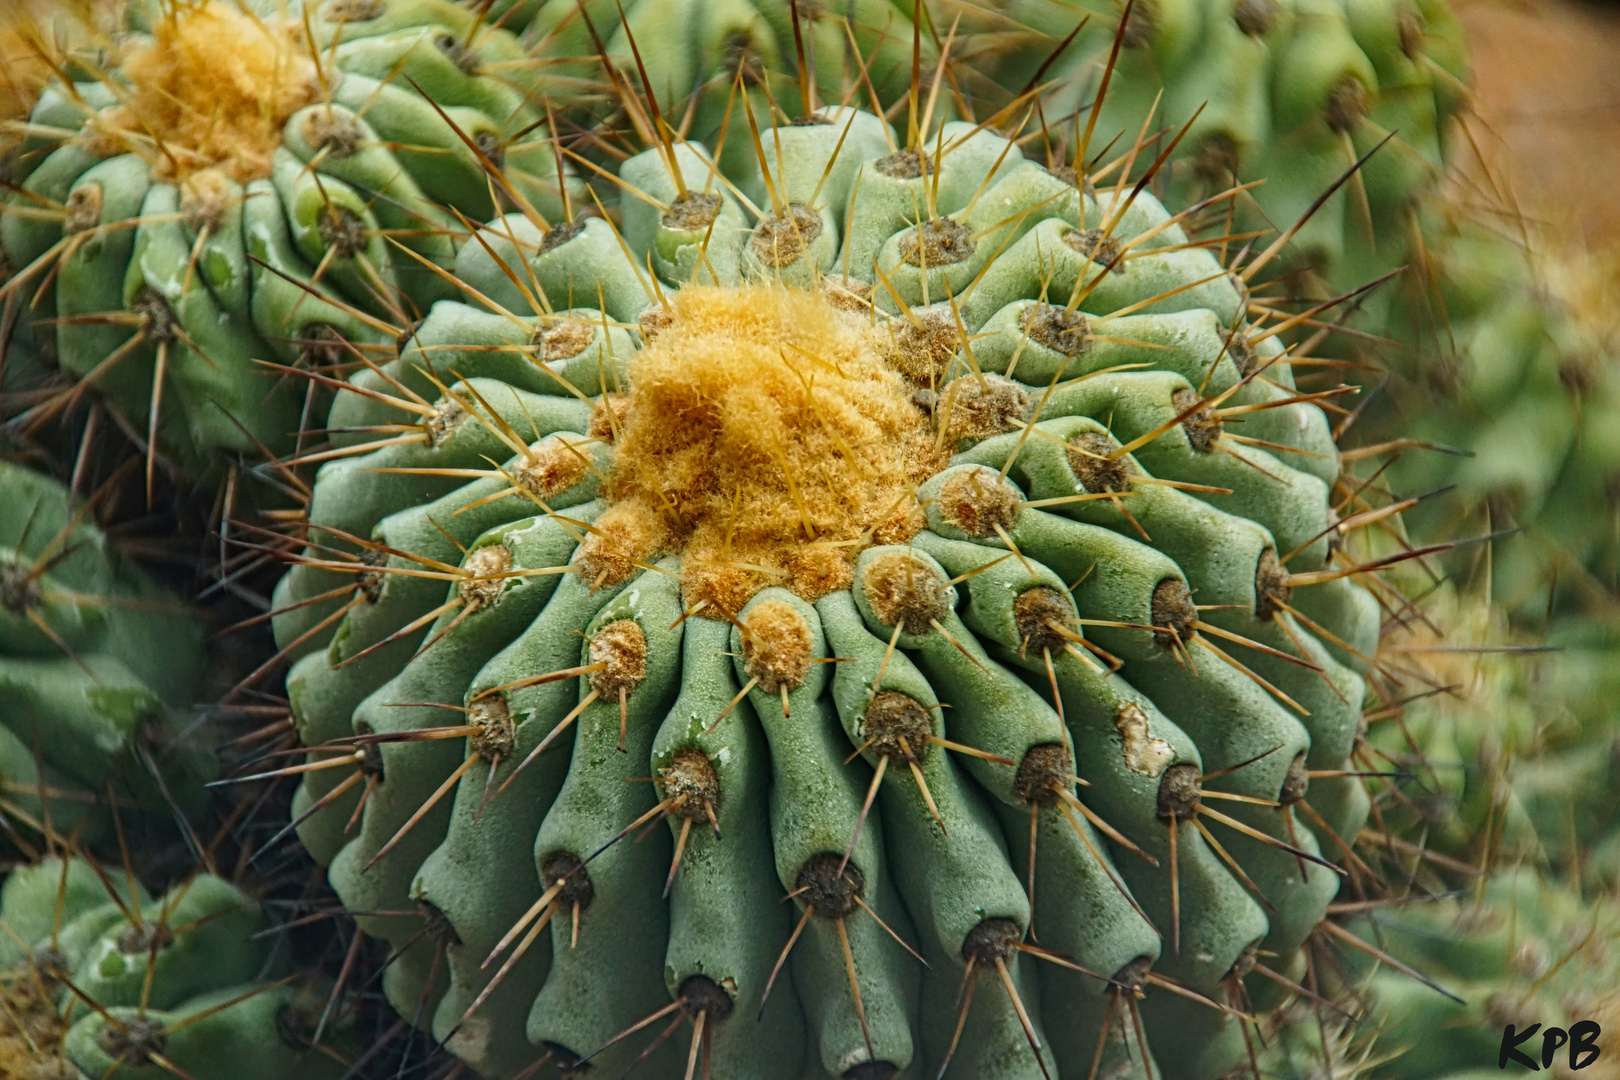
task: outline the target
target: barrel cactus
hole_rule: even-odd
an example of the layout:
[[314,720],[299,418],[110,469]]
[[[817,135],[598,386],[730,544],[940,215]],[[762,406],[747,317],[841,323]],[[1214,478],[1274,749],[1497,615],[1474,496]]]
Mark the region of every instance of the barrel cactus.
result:
[[[1529,622],[1548,612],[1594,616],[1594,626],[1558,629],[1572,640],[1609,633],[1620,558],[1614,523],[1620,500],[1620,448],[1613,435],[1620,397],[1614,374],[1615,327],[1607,311],[1582,312],[1532,230],[1525,241],[1505,238],[1490,225],[1451,220],[1427,228],[1428,248],[1414,262],[1415,288],[1404,291],[1394,315],[1411,330],[1414,347],[1396,368],[1403,377],[1393,396],[1400,427],[1412,435],[1468,453],[1467,462],[1422,455],[1400,463],[1400,481],[1418,489],[1456,481],[1461,496],[1413,523],[1439,532],[1463,519],[1500,529],[1524,528],[1524,539],[1501,545],[1492,565],[1496,600]],[[1512,453],[1501,443],[1509,430],[1516,434]]]
[[321,1021],[325,995],[280,978],[269,921],[259,904],[225,879],[202,872],[152,899],[138,883],[79,858],[54,855],[11,871],[0,891],[0,1002],[0,1064],[8,1076],[55,1080],[107,1077],[135,1080],[188,1076],[201,1080],[241,1076],[277,1080],[296,1074],[337,1080],[347,1065],[332,1043],[354,1050],[340,1024],[327,1037],[326,1053],[311,1052],[312,1038]]
[[1462,862],[1484,869],[1517,864],[1584,880],[1590,888],[1611,889],[1620,878],[1620,746],[1613,720],[1613,642],[1589,643],[1515,630],[1504,613],[1479,596],[1459,595],[1447,586],[1425,608],[1443,637],[1427,629],[1416,631],[1406,646],[1425,655],[1430,676],[1443,690],[1387,712],[1371,725],[1367,744],[1371,760],[1401,772],[1402,805],[1385,809],[1385,821],[1404,834],[1419,835],[1442,878]]
[[108,795],[168,816],[167,805],[196,814],[213,761],[182,737],[195,718],[191,711],[203,678],[203,623],[178,597],[121,556],[91,517],[93,505],[74,501],[64,486],[21,465],[0,462],[0,627],[0,802],[9,820],[38,837],[51,827],[71,831],[76,824],[104,828]]
[[738,79],[756,111],[770,111],[778,98],[784,108],[808,110],[800,94],[818,88],[828,101],[878,95],[885,103],[895,100],[911,86],[914,58],[931,72],[938,61],[937,38],[926,25],[929,15],[912,0],[840,0],[836,3],[795,3],[778,0],[588,0],[584,3],[546,3],[541,0],[495,0],[488,8],[490,20],[518,34],[536,63],[530,73],[540,95],[584,116],[616,102],[612,79],[604,79],[604,61],[617,77],[651,95],[688,138],[711,142],[727,165],[746,168],[751,158],[744,115],[731,94]]
[[[1620,917],[1613,895],[1587,895],[1526,868],[1507,869],[1469,896],[1378,914],[1372,924],[1357,929],[1378,939],[1407,964],[1420,965],[1455,996],[1437,994],[1390,969],[1373,976],[1381,1058],[1388,1059],[1373,1075],[1392,1078],[1465,1077],[1496,1069],[1504,1028],[1511,1023],[1520,1035],[1535,1024],[1542,1027],[1517,1047],[1523,1056],[1543,1066],[1544,1045],[1553,1049],[1544,1064],[1554,1076],[1571,1077],[1596,1064],[1599,1075],[1620,1048],[1613,1033],[1620,1016],[1620,955],[1616,948]],[[1565,1039],[1549,1036],[1551,1028],[1563,1029]],[[1585,1042],[1586,1050],[1575,1049],[1571,1042]]]
[[1388,528],[1393,510],[1342,470],[1326,403],[1348,388],[1300,391],[1273,319],[1251,320],[1247,283],[1272,254],[1234,274],[1185,230],[1203,205],[1173,216],[1142,187],[1027,158],[1016,120],[946,122],[916,93],[908,136],[846,102],[782,122],[737,103],[750,137],[744,166],[690,140],[619,81],[620,103],[653,146],[608,166],[623,194],[613,215],[512,213],[481,228],[456,256],[462,301],[440,301],[402,340],[398,358],[354,372],[332,403],[297,558],[274,597],[290,702],[309,760],[294,767],[296,830],[364,931],[392,947],[383,987],[393,1004],[483,1076],[607,1070],[691,1075],[700,1056],[725,1076],[780,1075],[784,1061],[830,1077],[1106,1075],[1220,1077],[1246,1057],[1245,1018],[1307,979],[1313,937],[1346,933],[1323,917],[1369,806],[1353,757],[1376,667],[1382,614],[1364,531]]
[[[1354,1007],[1341,1011],[1303,997],[1277,1011],[1271,1019],[1273,1036],[1257,1057],[1264,1076],[1362,1076],[1378,1080],[1480,1080],[1515,1073],[1543,1072],[1561,1080],[1604,1075],[1618,1047],[1614,1026],[1620,1015],[1616,945],[1620,919],[1613,892],[1592,893],[1526,865],[1506,865],[1447,895],[1338,905],[1341,920],[1372,952],[1344,956],[1344,976],[1359,988]],[[1503,1047],[1523,1055],[1517,1061]]]
[[1461,26],[1444,0],[1133,0],[1015,0],[986,10],[976,49],[1001,65],[999,81],[1016,92],[1030,76],[1028,56],[1054,53],[1084,19],[1085,24],[1055,58],[1047,76],[1063,79],[1067,108],[1090,107],[1118,31],[1122,46],[1095,127],[1099,144],[1134,138],[1141,129],[1192,122],[1164,179],[1179,198],[1198,197],[1239,181],[1264,180],[1233,203],[1240,228],[1290,225],[1327,190],[1329,184],[1387,137],[1394,137],[1298,231],[1290,257],[1335,285],[1359,285],[1405,260],[1413,218],[1444,172],[1450,122],[1468,98],[1466,47]]
[[[7,384],[28,357],[57,365],[75,386],[54,393],[36,386],[16,424],[42,424],[93,387],[148,445],[194,476],[220,451],[285,453],[293,444],[315,384],[287,377],[280,368],[342,365],[387,342],[382,327],[419,317],[435,300],[455,294],[438,271],[451,265],[461,212],[478,221],[512,204],[554,214],[562,204],[558,155],[533,134],[547,114],[524,90],[525,54],[514,37],[450,0],[358,0],[153,3],[124,4],[106,49],[50,57],[60,77],[46,84],[8,157],[8,193],[0,210],[7,338],[14,339]],[[503,183],[492,187],[486,169],[499,164]]]
[[1317,352],[1370,364],[1396,374],[1386,431],[1395,439],[1452,448],[1473,458],[1463,465],[1399,444],[1408,454],[1391,472],[1408,491],[1458,482],[1458,496],[1413,517],[1413,528],[1442,537],[1491,517],[1496,528],[1526,526],[1531,538],[1502,548],[1493,565],[1499,597],[1516,611],[1600,610],[1592,586],[1611,593],[1619,555],[1613,529],[1620,455],[1612,437],[1615,394],[1608,373],[1616,344],[1612,325],[1590,327],[1548,283],[1535,227],[1523,220],[1500,178],[1478,174],[1475,152],[1494,120],[1472,121],[1466,40],[1449,4],[1427,0],[1133,0],[1017,0],[977,10],[970,51],[1010,93],[1027,86],[1033,55],[1054,56],[1043,76],[1066,80],[1059,114],[1089,104],[1101,83],[1117,29],[1123,41],[1092,136],[1092,146],[1189,123],[1157,184],[1177,202],[1192,202],[1240,181],[1258,183],[1233,202],[1229,227],[1238,232],[1286,227],[1314,203],[1335,177],[1356,169],[1299,230],[1286,258],[1295,296],[1308,302],[1348,292],[1394,270],[1398,276],[1355,301],[1362,314],[1351,334],[1334,336],[1325,317],[1300,330]]

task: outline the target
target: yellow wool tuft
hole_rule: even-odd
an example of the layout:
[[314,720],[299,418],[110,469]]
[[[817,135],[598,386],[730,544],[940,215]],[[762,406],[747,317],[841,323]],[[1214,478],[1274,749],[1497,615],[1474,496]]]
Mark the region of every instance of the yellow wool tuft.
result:
[[98,19],[111,6],[109,0],[5,0],[0,3],[0,122],[17,122],[29,116],[42,89],[55,75],[64,53],[91,45],[101,37]]
[[858,317],[838,312],[818,290],[798,291],[763,285],[741,288],[686,287],[671,298],[672,321],[635,360],[630,373],[631,395],[618,409],[615,468],[607,492],[615,504],[598,523],[598,544],[641,560],[664,551],[681,551],[687,603],[708,600],[724,613],[734,612],[762,587],[782,583],[810,600],[849,584],[854,557],[868,544],[903,542],[922,527],[914,488],[941,466],[923,411],[911,399],[912,389],[882,361],[885,340]]
[[317,68],[298,25],[284,20],[259,20],[220,0],[178,5],[155,25],[151,40],[133,48],[121,66],[130,83],[131,100],[100,115],[94,125],[96,137],[153,159],[155,176],[168,181],[180,181],[203,169],[217,168],[239,182],[269,175],[273,152],[281,144],[283,124],[295,111],[320,99],[321,89]]
[[48,994],[57,985],[41,972],[26,966],[0,975],[0,1080],[61,1080],[79,1074],[59,1051],[66,1028]]

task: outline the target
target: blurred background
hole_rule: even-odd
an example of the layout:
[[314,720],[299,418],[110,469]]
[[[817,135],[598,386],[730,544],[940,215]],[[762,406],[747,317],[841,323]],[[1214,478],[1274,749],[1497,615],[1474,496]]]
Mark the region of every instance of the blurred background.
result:
[[[1614,302],[1620,290],[1620,199],[1615,198],[1615,184],[1620,181],[1620,4],[1558,0],[1473,0],[1455,5],[1472,44],[1478,117],[1472,127],[1490,172],[1513,191],[1525,218],[1541,227],[1541,249],[1548,272],[1565,277],[1563,283],[1595,328],[1612,335],[1620,321]],[[1477,167],[1469,179],[1482,181]]]

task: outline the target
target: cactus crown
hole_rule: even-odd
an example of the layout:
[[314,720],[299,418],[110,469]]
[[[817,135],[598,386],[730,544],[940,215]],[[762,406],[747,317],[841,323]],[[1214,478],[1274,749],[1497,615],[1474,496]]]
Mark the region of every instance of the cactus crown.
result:
[[120,62],[129,87],[127,100],[88,120],[89,136],[104,142],[103,155],[132,151],[153,160],[153,176],[179,183],[204,170],[216,168],[238,184],[270,175],[273,151],[281,145],[283,125],[294,113],[321,98],[321,74],[297,22],[283,18],[259,18],[220,0],[191,1],[165,10],[153,25],[150,39],[131,46]]
[[673,551],[683,554],[683,583],[689,607],[705,600],[724,613],[736,613],[767,581],[782,584],[811,601],[848,584],[858,544],[903,542],[923,526],[912,492],[942,464],[924,415],[911,401],[911,389],[883,360],[884,334],[844,319],[819,291],[795,291],[764,284],[743,288],[695,287],[680,290],[670,298],[671,324],[637,354],[629,370],[629,396],[614,404],[614,465],[604,489],[611,506],[596,523],[602,547],[645,563]]
[[[287,452],[297,441],[305,386],[281,378],[278,364],[312,371],[386,351],[382,326],[416,320],[454,291],[445,276],[469,220],[483,220],[507,204],[555,215],[584,190],[552,145],[529,134],[547,122],[515,36],[453,0],[234,2],[227,0],[136,0],[107,12],[107,31],[71,35],[59,53],[46,43],[54,36],[34,27],[32,43],[52,69],[6,157],[6,192],[0,199],[0,254],[10,271],[0,291],[12,354],[30,358],[24,381],[8,364],[5,410],[34,439],[102,396],[141,433],[150,490],[159,464],[178,478],[219,483],[233,455]],[[64,389],[52,367],[78,382]],[[507,170],[492,187],[488,169]]]

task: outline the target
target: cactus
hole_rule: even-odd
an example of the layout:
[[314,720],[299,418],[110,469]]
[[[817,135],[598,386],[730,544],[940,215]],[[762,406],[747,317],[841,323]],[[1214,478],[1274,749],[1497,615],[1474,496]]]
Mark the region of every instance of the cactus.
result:
[[[1356,287],[1403,262],[1415,214],[1444,171],[1448,126],[1468,98],[1466,49],[1461,26],[1443,0],[1154,0],[1018,0],[983,13],[975,51],[1001,60],[1000,82],[1015,92],[1031,77],[1030,56],[1054,55],[1044,77],[1064,80],[1056,116],[1081,108],[1096,148],[1166,125],[1180,137],[1162,181],[1179,201],[1191,202],[1237,181],[1264,180],[1233,203],[1239,229],[1284,228],[1298,220],[1340,175],[1391,134],[1394,143],[1373,156],[1297,230],[1289,258],[1336,286]],[[1105,69],[1114,72],[1099,109],[1087,116]],[[1112,68],[1105,64],[1119,28],[1123,49]],[[1084,18],[1087,22],[1059,53],[1055,51]]]
[[[134,880],[115,879],[82,858],[53,856],[11,871],[0,891],[0,1038],[0,1065],[8,1076],[77,1080],[87,1077],[145,1080],[182,1075],[202,1080],[245,1077],[280,1080],[292,1074],[337,1080],[347,1068],[343,1056],[329,1045],[325,1053],[311,1052],[311,1037],[320,1019],[325,996],[272,977],[278,973],[265,913],[256,902],[226,880],[202,871],[154,899]],[[352,1048],[341,1030],[331,1041]]]
[[[1526,865],[1507,867],[1463,890],[1443,895],[1336,905],[1338,921],[1367,951],[1342,954],[1337,979],[1356,988],[1343,1006],[1302,997],[1271,1016],[1265,1050],[1256,1056],[1263,1074],[1297,1080],[1310,1076],[1365,1077],[1375,1080],[1474,1080],[1543,1070],[1560,1080],[1606,1075],[1617,1047],[1614,1024],[1620,1017],[1620,954],[1616,950],[1620,916],[1613,892],[1585,893]],[[1502,1055],[1508,1025],[1512,1025],[1522,1063]]]
[[[1620,1016],[1620,954],[1616,948],[1620,914],[1612,895],[1586,896],[1523,868],[1504,871],[1474,895],[1377,915],[1375,922],[1383,945],[1402,962],[1421,965],[1449,992],[1449,996],[1419,985],[1389,969],[1371,978],[1380,1050],[1392,1057],[1373,1074],[1393,1080],[1467,1075],[1495,1066],[1505,1025],[1512,1024],[1521,1033],[1534,1024],[1571,1031],[1579,1021],[1595,1022],[1601,1029],[1593,1045],[1600,1053],[1584,1064],[1611,1060],[1617,1048],[1613,1031]],[[1566,1044],[1549,1064],[1553,1076],[1573,1077]],[[1520,1052],[1540,1065],[1544,1039],[1537,1033],[1520,1046]]]
[[[1611,434],[1617,398],[1608,373],[1616,343],[1610,317],[1592,326],[1548,283],[1538,238],[1496,176],[1454,176],[1491,120],[1469,127],[1467,43],[1447,3],[1428,0],[1137,0],[1129,6],[1109,0],[1019,0],[979,12],[970,54],[1000,63],[996,76],[1008,92],[1020,91],[1031,77],[1031,56],[1052,54],[1084,16],[1090,19],[1043,73],[1067,81],[1056,116],[1080,107],[1094,148],[1145,130],[1167,129],[1159,186],[1175,203],[1191,203],[1238,181],[1259,182],[1233,204],[1230,228],[1238,233],[1287,227],[1352,166],[1359,166],[1298,229],[1287,254],[1293,295],[1322,301],[1403,270],[1373,293],[1357,296],[1359,337],[1327,337],[1326,349],[1398,375],[1384,431],[1408,449],[1447,447],[1472,457],[1466,463],[1410,452],[1390,470],[1401,489],[1421,491],[1456,481],[1459,495],[1409,520],[1422,533],[1445,537],[1490,515],[1494,528],[1526,527],[1528,539],[1502,547],[1492,566],[1498,598],[1516,612],[1603,611],[1592,586],[1612,594],[1620,553],[1613,526],[1620,456]],[[1090,112],[1117,26],[1125,43],[1100,109]]]
[[[180,737],[193,720],[190,710],[204,673],[203,626],[193,610],[118,554],[90,517],[91,504],[77,505],[61,484],[17,464],[0,464],[0,648],[0,808],[36,835],[52,826],[66,832],[88,815],[106,823],[97,806],[109,793],[164,816],[171,810],[195,816],[202,803],[201,782],[211,775],[212,758]],[[46,817],[43,795],[57,793]]]
[[1324,913],[1369,804],[1352,759],[1370,681],[1388,697],[1390,672],[1378,666],[1380,607],[1363,528],[1387,522],[1342,469],[1320,393],[1300,392],[1276,329],[1248,322],[1245,285],[1148,192],[1026,159],[1018,141],[983,124],[938,121],[923,103],[903,144],[881,117],[841,104],[780,126],[739,100],[753,158],[745,170],[684,139],[619,82],[620,105],[656,143],[617,166],[617,216],[511,214],[480,229],[453,268],[469,302],[440,301],[404,338],[398,359],[354,373],[333,402],[295,564],[276,589],[274,625],[307,762],[253,776],[300,774],[293,824],[362,928],[396,952],[383,980],[388,999],[481,1075],[688,1067],[702,1055],[726,1075],[772,1075],[801,1058],[809,1075],[885,1079],[953,1068],[968,1076],[1153,1075],[1164,1060],[1188,1077],[1220,1077],[1246,1056],[1245,1011],[1271,1007],[1304,977]]
[[[0,211],[0,249],[8,269],[5,322],[18,359],[51,360],[76,386],[25,397],[15,424],[37,428],[93,387],[155,452],[161,447],[188,475],[202,473],[216,453],[290,450],[315,383],[286,377],[284,368],[349,364],[383,344],[382,321],[411,320],[454,291],[440,273],[453,259],[459,212],[479,221],[511,203],[554,214],[561,205],[557,154],[526,134],[546,117],[505,70],[523,67],[525,54],[513,36],[449,0],[327,0],[302,6],[275,1],[129,4],[112,54],[50,57],[62,77],[45,85],[9,161],[9,192]],[[485,173],[493,163],[503,164],[499,203]]]
[[540,0],[494,0],[489,9],[490,21],[518,33],[536,62],[531,75],[539,95],[587,116],[592,108],[616,102],[613,92],[599,93],[605,59],[618,79],[646,91],[691,140],[717,144],[723,165],[745,170],[751,160],[746,122],[731,93],[739,81],[754,111],[766,114],[778,107],[800,115],[812,109],[804,95],[818,88],[826,100],[862,99],[874,93],[891,102],[911,86],[913,58],[931,73],[938,62],[937,39],[915,19],[929,17],[910,0],[841,0],[832,4],[750,0],[589,0],[581,4],[545,3]]
[[1408,645],[1426,655],[1434,692],[1383,713],[1370,727],[1367,764],[1400,770],[1401,805],[1385,808],[1386,821],[1400,834],[1419,832],[1433,869],[1452,871],[1518,865],[1584,882],[1590,888],[1609,889],[1620,879],[1620,804],[1615,783],[1620,764],[1613,721],[1613,638],[1582,639],[1574,622],[1561,622],[1550,637],[1513,628],[1505,614],[1481,598],[1446,587],[1426,607],[1426,617],[1445,634],[1417,628]]
[[[1583,315],[1532,231],[1525,241],[1504,239],[1494,228],[1463,222],[1438,222],[1425,230],[1428,248],[1413,260],[1415,279],[1399,298],[1391,319],[1409,327],[1415,347],[1397,369],[1404,378],[1394,394],[1398,421],[1412,436],[1460,449],[1471,458],[1461,463],[1425,454],[1398,463],[1397,477],[1416,491],[1456,481],[1460,497],[1413,520],[1414,527],[1442,532],[1464,517],[1499,530],[1523,528],[1525,536],[1497,547],[1491,567],[1495,599],[1527,622],[1549,612],[1592,619],[1597,633],[1611,618],[1620,553],[1614,526],[1620,477],[1620,450],[1613,437],[1620,395],[1612,374],[1615,339],[1610,317]],[[1502,439],[1512,429],[1516,446],[1509,452]],[[1560,634],[1582,633],[1573,625]]]

